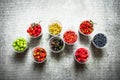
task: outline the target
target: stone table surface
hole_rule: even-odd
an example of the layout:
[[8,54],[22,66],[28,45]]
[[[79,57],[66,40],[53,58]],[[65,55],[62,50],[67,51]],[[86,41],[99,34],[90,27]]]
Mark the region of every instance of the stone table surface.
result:
[[[120,0],[0,0],[0,80],[120,80]],[[58,54],[51,53],[49,49],[48,42],[50,38],[49,34],[48,33],[48,25],[51,20],[58,20],[62,23],[63,29],[63,30],[60,36],[61,38],[65,31],[70,29],[74,30],[78,34],[79,38],[77,42],[72,46],[70,46],[66,45],[65,50],[62,52]],[[45,63],[41,64],[37,64],[32,61],[31,53],[32,49],[36,46],[40,46],[46,49],[47,53],[48,53],[47,60]],[[73,55],[75,50],[80,47],[87,47],[90,52],[90,57],[87,63],[83,65],[79,64],[74,61]],[[11,45],[14,40],[19,37],[23,37],[26,38],[29,42],[29,49],[23,53],[19,54],[15,53],[13,50]],[[84,20],[89,20],[89,19],[93,20],[95,23],[94,27],[94,31],[90,36],[86,37],[78,33],[78,28],[80,23]],[[41,25],[43,29],[43,35],[39,38],[35,39],[31,39],[27,33],[26,30],[32,22],[37,22],[41,21]],[[91,41],[93,37],[96,33],[103,33],[107,35],[108,41],[107,46],[103,49],[98,49],[94,47],[91,43]]]

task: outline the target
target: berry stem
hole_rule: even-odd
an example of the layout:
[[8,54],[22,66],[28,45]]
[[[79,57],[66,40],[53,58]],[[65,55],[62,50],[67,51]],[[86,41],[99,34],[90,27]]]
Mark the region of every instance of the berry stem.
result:
[[97,24],[95,23],[91,20],[89,20],[92,25]]

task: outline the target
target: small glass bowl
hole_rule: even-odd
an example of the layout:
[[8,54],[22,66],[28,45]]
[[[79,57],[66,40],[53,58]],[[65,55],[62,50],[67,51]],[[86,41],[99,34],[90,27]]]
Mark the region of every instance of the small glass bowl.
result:
[[[59,36],[61,34],[62,30],[62,26],[61,22],[60,22],[57,20],[53,20],[49,22],[48,29],[48,33],[52,36]],[[53,34],[49,32],[51,31],[49,31],[51,25],[55,24],[56,23],[61,27],[61,31],[57,34]]]
[[[81,64],[85,64],[88,60],[89,56],[89,52],[87,48],[79,48],[75,51],[74,56],[75,61],[76,61]],[[77,60],[76,55],[78,50],[79,50],[82,49],[83,51],[83,49],[87,51],[87,54],[83,56],[87,56],[86,60],[85,58],[86,61],[85,62],[81,62]],[[81,52],[81,54],[82,54],[82,53]]]
[[[78,38],[78,36],[76,32],[72,30],[67,30],[63,35],[63,39],[66,44],[69,45],[73,45],[77,42]],[[65,39],[64,37],[67,32],[74,32],[76,37],[76,40],[72,43],[68,43]]]
[[[107,39],[106,35],[102,33],[99,33],[95,35],[92,40],[92,43],[96,48],[101,49],[105,48],[105,47],[107,43]],[[96,36],[97,37],[99,34],[105,37],[103,38],[106,38],[106,41],[104,45],[104,46],[101,47],[96,44],[95,44],[94,40]],[[100,37],[99,39],[101,39]],[[103,41],[103,40],[102,39],[102,41]]]
[[34,25],[39,25],[39,26],[41,30],[41,31],[38,36],[30,36],[30,33],[28,32],[29,28],[28,27],[27,32],[31,38],[37,38],[41,36],[42,34],[42,28],[40,24],[38,23],[33,23],[29,26],[32,27],[34,27]]
[[[54,53],[59,53],[63,51],[65,47],[65,44],[63,40],[62,40],[63,39],[57,36],[53,37],[49,40],[50,51]],[[54,39],[60,39],[62,42],[63,44],[61,49],[57,51],[56,51],[51,48],[52,44],[51,46],[52,40],[56,40]],[[56,41],[56,43],[54,42],[57,46],[58,44]],[[61,44],[59,44],[59,45],[60,45]],[[58,46],[58,47],[59,47],[60,46]]]
[[[46,61],[47,59],[47,53],[45,49],[41,47],[37,46],[38,47],[33,48],[32,53],[33,62],[38,63],[42,63]],[[37,48],[44,50],[44,51],[46,55],[44,59],[45,60],[39,61],[35,60],[34,55],[33,57],[34,54],[34,50]],[[40,57],[40,52],[39,55]],[[36,52],[36,54],[37,54],[37,53]]]
[[[13,51],[17,53],[22,53],[28,49],[28,44],[29,44],[27,40],[25,38],[26,42],[26,47],[23,51],[19,51],[15,50],[16,49],[12,46]],[[19,39],[21,38],[18,38],[15,40]],[[13,44],[13,43],[12,42],[12,44]]]
[[80,31],[78,32],[85,36],[87,36],[91,35],[94,30],[94,24],[91,20],[87,20],[85,21],[90,21],[93,26],[93,29],[91,33],[89,34],[84,34],[83,31],[82,33],[80,29],[81,25],[84,21],[80,23],[78,31]]

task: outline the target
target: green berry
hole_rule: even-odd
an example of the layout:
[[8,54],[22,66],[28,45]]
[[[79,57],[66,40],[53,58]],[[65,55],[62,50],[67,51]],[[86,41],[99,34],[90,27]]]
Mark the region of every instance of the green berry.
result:
[[18,50],[18,46],[13,47],[16,49],[14,50]]
[[17,41],[17,45],[20,45],[19,41],[18,43]]
[[20,47],[23,47],[23,44],[20,44]]
[[15,47],[16,45],[17,44],[13,43],[12,46]]
[[25,43],[23,47],[26,48],[27,46]]
[[18,50],[19,51],[21,51],[20,47]]
[[19,39],[17,39],[16,42],[19,42]]
[[24,48],[21,48],[21,51],[24,51]]

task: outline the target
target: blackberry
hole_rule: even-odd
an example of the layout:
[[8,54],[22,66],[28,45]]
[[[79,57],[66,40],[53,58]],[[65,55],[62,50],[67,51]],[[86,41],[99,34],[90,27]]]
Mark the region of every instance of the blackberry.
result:
[[55,51],[59,51],[58,52],[62,50],[64,45],[64,44],[63,40],[59,37],[53,37],[52,39],[51,37],[50,43],[50,47],[53,52]]

